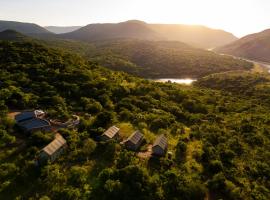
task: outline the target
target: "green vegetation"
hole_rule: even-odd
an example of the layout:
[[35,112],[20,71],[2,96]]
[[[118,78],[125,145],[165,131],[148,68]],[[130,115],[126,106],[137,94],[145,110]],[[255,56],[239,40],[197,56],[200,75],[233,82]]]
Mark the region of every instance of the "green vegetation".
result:
[[225,92],[229,92],[235,95],[239,95],[245,98],[252,100],[257,104],[262,103],[270,105],[269,96],[270,98],[270,77],[268,73],[256,73],[240,71],[241,72],[233,72],[217,74],[211,75],[203,78],[197,81],[196,84],[197,86],[209,88],[219,90],[221,90]]
[[192,47],[180,42],[157,42],[133,40],[118,40],[120,41],[100,42],[96,44],[97,51],[90,51],[88,57],[97,62],[109,68],[123,71],[143,77],[150,78],[194,78],[203,77],[210,74],[221,72],[236,70],[247,70],[251,68],[252,64],[242,60],[234,59],[228,56],[221,56],[212,52]]
[[62,47],[76,53],[93,62],[101,64],[101,65],[113,70],[126,72],[130,74],[146,78],[198,78],[215,73],[238,70],[248,70],[252,68],[252,64],[243,60],[235,59],[229,56],[222,56],[212,52],[192,47],[180,42],[170,42],[166,41],[158,42],[138,40],[124,40],[102,41],[91,43],[83,43],[65,40],[42,41],[48,45],[60,48]]
[[117,40],[101,41],[90,43],[71,40],[65,40],[53,37],[48,37],[42,40],[40,39],[33,39],[16,32],[9,31],[0,33],[0,39],[4,40],[8,40],[36,42],[43,44],[49,47],[53,47],[57,49],[64,49],[74,54],[75,53],[92,62],[116,71],[123,71],[133,75],[148,78],[200,78],[211,74],[237,70],[250,70],[253,66],[253,64],[243,60],[235,59],[229,56],[222,56],[210,51],[195,48],[180,42],[176,42],[162,41],[158,42],[150,41],[125,39]]
[[[195,87],[186,87],[175,84],[163,84],[140,79],[123,73],[111,71],[79,57],[59,50],[49,49],[39,44],[30,42],[0,42],[0,183],[0,199],[141,199],[203,199],[207,196],[212,199],[270,199],[270,176],[270,117],[268,104],[262,105],[243,97],[214,90]],[[19,131],[7,114],[13,110],[30,109],[41,108],[56,118],[65,118],[74,113],[79,114],[82,120],[78,130],[60,130],[68,144],[67,152],[55,162],[39,168],[34,165],[34,159],[39,150],[47,144],[52,134],[38,133],[28,136]],[[96,137],[112,124],[116,124],[123,129],[123,135],[129,135],[134,130],[139,129],[146,137],[146,142],[151,142],[155,136],[165,132],[169,140],[169,150],[173,152],[173,158],[149,159],[139,159],[135,153],[125,150],[120,144],[112,142],[104,143],[95,142]]]

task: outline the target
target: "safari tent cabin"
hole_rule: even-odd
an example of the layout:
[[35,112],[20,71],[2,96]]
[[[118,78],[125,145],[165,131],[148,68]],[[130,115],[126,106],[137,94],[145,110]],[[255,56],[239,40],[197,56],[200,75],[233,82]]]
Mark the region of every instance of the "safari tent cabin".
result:
[[167,151],[168,144],[167,139],[164,135],[160,135],[155,141],[152,148],[152,154],[154,155],[161,156],[165,156]]
[[101,140],[104,141],[113,140],[111,139],[118,140],[120,138],[120,134],[119,133],[120,129],[118,127],[114,126],[112,126],[101,135]]
[[26,132],[44,131],[51,131],[51,126],[50,122],[44,119],[37,118],[33,118],[33,119],[25,121],[23,121],[19,123],[18,122],[18,126]]
[[126,141],[124,143],[127,149],[134,151],[135,151],[140,147],[142,143],[144,138],[141,132],[140,131],[136,131],[131,135],[130,135]]
[[55,138],[52,142],[42,149],[38,157],[38,163],[41,164],[46,163],[44,162],[50,161],[52,162],[56,160],[64,151],[67,146],[66,140],[59,134],[56,134]]
[[35,118],[43,118],[45,116],[45,112],[41,110],[35,110],[33,111],[26,111],[16,115],[15,118],[16,122],[19,123],[29,120],[31,120]]

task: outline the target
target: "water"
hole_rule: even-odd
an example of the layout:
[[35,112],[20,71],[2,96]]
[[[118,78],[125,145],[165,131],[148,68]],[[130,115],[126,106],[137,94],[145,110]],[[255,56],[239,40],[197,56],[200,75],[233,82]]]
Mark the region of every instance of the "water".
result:
[[160,79],[156,79],[153,81],[165,83],[166,82],[176,83],[181,84],[190,85],[195,81],[197,80],[193,79],[188,79],[190,78],[185,79],[181,79],[167,78],[166,79],[164,78]]

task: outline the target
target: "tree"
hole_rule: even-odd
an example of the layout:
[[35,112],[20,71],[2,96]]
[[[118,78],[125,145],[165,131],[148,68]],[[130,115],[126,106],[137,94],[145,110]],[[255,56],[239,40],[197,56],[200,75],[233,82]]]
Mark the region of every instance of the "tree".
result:
[[97,115],[94,123],[93,126],[97,128],[100,127],[106,127],[110,124],[115,120],[115,114],[113,112],[107,111],[103,111],[105,112],[100,113]]
[[68,180],[70,184],[71,183],[74,186],[79,187],[86,183],[87,181],[88,176],[88,172],[87,169],[82,166],[83,167],[77,166],[72,166],[70,170],[69,171],[69,176]]
[[137,163],[138,160],[137,159],[134,155],[134,153],[126,150],[122,150],[119,154],[117,159],[116,160],[116,167],[119,169],[126,167],[129,165],[133,165]]
[[106,169],[102,171],[99,175],[99,182],[98,187],[94,190],[95,195],[95,199],[109,199],[107,198],[113,199],[124,200],[128,199],[133,200],[137,199],[141,200],[154,199],[158,198],[157,193],[157,189],[158,187],[155,182],[152,181],[146,169],[142,168],[138,166],[131,165],[124,168],[118,169]]
[[81,100],[82,106],[83,104],[84,110],[86,110],[88,112],[95,114],[100,112],[103,108],[101,104],[97,101],[93,99],[84,97],[82,97]]
[[84,140],[82,150],[84,155],[88,157],[89,155],[93,153],[96,148],[96,142],[90,138]]
[[206,193],[206,189],[204,185],[197,180],[191,180],[183,175],[179,174],[176,171],[170,170],[166,172],[165,171],[164,178],[163,186],[165,200],[166,199],[179,199],[179,197],[184,200],[203,200],[205,197]]

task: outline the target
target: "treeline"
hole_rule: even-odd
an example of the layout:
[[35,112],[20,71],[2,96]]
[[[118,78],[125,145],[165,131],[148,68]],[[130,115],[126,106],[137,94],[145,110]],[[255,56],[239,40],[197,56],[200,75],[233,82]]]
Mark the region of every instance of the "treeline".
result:
[[[49,49],[37,43],[27,42],[0,42],[0,144],[0,199],[143,199],[203,199],[207,196],[214,199],[269,199],[270,171],[269,151],[270,147],[270,115],[266,106],[256,104],[250,100],[212,90],[193,87],[186,87],[175,84],[168,84],[157,83],[133,77],[124,73],[110,71],[84,59],[58,50]],[[34,164],[34,160],[39,150],[52,140],[52,134],[37,132],[28,136],[18,130],[13,121],[6,116],[15,110],[34,109],[45,109],[52,118],[64,119],[75,113],[81,116],[81,123],[77,130],[61,130],[60,132],[68,142],[68,151],[55,162],[38,168]],[[99,143],[94,140],[107,128],[114,124],[118,125],[126,136],[138,128],[144,135],[147,143],[152,143],[158,134],[165,133],[169,140],[169,149],[173,154],[173,158],[149,159],[139,159],[135,153],[127,151],[116,142]]]

